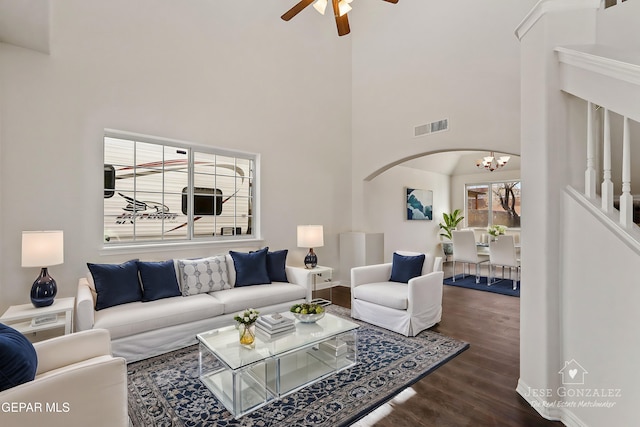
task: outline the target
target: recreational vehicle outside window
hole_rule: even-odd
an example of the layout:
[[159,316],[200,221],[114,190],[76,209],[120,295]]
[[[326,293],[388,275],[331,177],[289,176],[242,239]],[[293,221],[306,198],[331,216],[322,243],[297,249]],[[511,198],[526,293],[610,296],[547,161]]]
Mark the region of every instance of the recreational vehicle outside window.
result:
[[466,185],[466,219],[468,227],[487,227],[490,225],[502,225],[512,228],[520,228],[521,214],[521,188],[520,181],[508,181],[506,182],[498,182]]
[[104,138],[104,233],[105,245],[134,243],[171,242],[202,239],[221,240],[254,237],[252,226],[254,222],[253,210],[256,155],[212,148],[191,146],[187,144],[125,134],[107,133]]

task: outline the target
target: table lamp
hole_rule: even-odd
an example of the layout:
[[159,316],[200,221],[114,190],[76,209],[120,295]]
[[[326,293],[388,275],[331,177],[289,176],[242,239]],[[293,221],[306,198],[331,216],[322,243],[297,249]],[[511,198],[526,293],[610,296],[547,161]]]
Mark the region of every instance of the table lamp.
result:
[[48,274],[48,267],[56,265],[62,264],[64,259],[63,236],[63,231],[23,231],[22,236],[22,267],[41,267],[41,271],[39,276],[32,285],[30,296],[32,304],[36,307],[45,307],[52,304],[57,293],[57,286],[55,280]]
[[297,228],[297,247],[308,247],[309,251],[304,260],[305,266],[307,268],[315,268],[317,265],[317,257],[313,249],[315,247],[321,247],[324,245],[323,238],[323,225],[299,225]]

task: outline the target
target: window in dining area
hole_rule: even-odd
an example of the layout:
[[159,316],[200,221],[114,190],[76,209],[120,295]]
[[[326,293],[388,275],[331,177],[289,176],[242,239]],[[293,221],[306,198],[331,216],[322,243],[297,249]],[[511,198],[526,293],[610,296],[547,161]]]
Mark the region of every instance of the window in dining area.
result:
[[520,228],[521,214],[521,185],[520,181],[506,181],[502,182],[498,182],[474,184],[467,184],[465,193],[466,197],[466,211],[465,215],[468,227],[476,227],[485,228],[491,225],[503,225],[509,228]]

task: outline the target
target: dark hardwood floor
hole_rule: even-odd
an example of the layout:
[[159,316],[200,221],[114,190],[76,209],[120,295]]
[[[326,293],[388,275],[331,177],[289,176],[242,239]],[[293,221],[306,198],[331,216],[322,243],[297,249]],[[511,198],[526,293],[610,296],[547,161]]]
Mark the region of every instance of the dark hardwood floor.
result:
[[[393,404],[393,411],[373,425],[378,427],[437,426],[562,426],[560,422],[552,422],[543,418],[515,392],[519,374],[519,298],[448,286],[444,286],[442,321],[432,329],[445,335],[470,343],[470,348],[412,386],[416,394],[404,402]],[[346,287],[336,287],[332,291],[333,303],[350,309],[350,289]],[[329,290],[318,291],[318,297],[329,298]]]

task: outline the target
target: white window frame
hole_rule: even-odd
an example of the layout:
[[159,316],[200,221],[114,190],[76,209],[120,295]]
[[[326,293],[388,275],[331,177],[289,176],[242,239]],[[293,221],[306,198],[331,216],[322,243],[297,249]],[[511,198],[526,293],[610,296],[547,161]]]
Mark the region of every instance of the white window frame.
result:
[[[186,150],[188,154],[188,192],[187,225],[188,229],[187,236],[183,239],[157,240],[144,240],[121,242],[106,242],[103,235],[102,249],[107,252],[124,250],[133,253],[142,250],[146,251],[155,249],[160,250],[171,249],[176,247],[220,244],[226,247],[246,246],[247,242],[262,242],[260,227],[260,154],[199,144],[178,140],[111,129],[105,129],[102,141],[103,163],[105,165],[105,138],[111,138],[122,139],[151,144],[174,147]],[[208,237],[194,236],[193,194],[194,190],[194,153],[200,153],[249,160],[253,162],[253,171],[251,193],[252,204],[251,219],[251,234],[223,236],[219,235]],[[103,229],[105,221],[105,210],[103,201],[102,217]]]
[[[522,185],[521,179],[505,179],[501,180],[474,182],[464,183],[464,201],[465,223],[468,228],[472,228],[483,229],[493,225],[493,205],[492,186],[495,184],[501,184],[505,183],[518,182]],[[475,226],[469,225],[468,220],[470,215],[468,211],[468,187],[473,187],[476,186],[488,186],[490,195],[488,198],[488,222],[487,226]],[[517,230],[521,227],[508,227],[512,230]],[[519,218],[522,218],[521,214]]]

